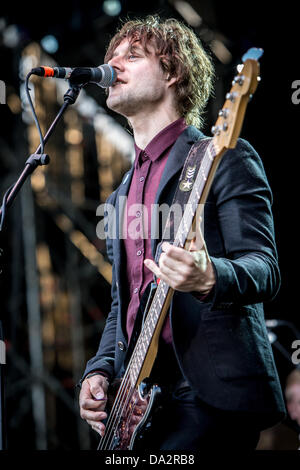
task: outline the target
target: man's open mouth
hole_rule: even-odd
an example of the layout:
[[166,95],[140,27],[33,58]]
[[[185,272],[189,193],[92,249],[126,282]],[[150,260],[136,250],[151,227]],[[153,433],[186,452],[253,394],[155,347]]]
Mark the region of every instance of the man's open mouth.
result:
[[113,87],[115,87],[116,85],[120,85],[125,84],[125,82],[121,80],[118,79],[114,82]]

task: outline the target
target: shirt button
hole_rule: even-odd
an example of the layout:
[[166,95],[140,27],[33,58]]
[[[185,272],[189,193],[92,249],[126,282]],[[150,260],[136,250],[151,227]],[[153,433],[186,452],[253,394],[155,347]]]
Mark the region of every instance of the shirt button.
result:
[[139,178],[140,183],[141,182],[143,182],[145,178],[142,176]]
[[119,341],[118,344],[119,349],[122,351],[126,350],[125,349],[125,346],[123,342],[121,341]]
[[134,291],[132,292],[137,293],[138,292],[138,288],[134,288]]
[[141,212],[139,211],[136,212],[136,217],[140,217],[141,216]]
[[140,256],[142,253],[141,249],[140,251],[139,249],[136,254],[138,255],[136,256]]

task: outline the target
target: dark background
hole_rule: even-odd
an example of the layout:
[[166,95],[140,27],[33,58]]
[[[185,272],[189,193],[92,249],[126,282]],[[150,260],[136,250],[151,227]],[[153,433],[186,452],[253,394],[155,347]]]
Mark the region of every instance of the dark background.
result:
[[[262,158],[274,197],[273,209],[282,280],[281,290],[275,300],[265,305],[266,318],[286,320],[300,330],[298,299],[298,195],[299,121],[300,105],[292,104],[292,82],[300,78],[298,59],[299,40],[297,19],[293,2],[277,3],[263,9],[262,2],[241,3],[194,0],[189,2],[203,19],[202,25],[195,30],[204,40],[205,47],[209,48],[210,34],[220,36],[233,57],[229,63],[221,63],[215,56],[216,76],[216,95],[209,101],[204,131],[209,134],[225,95],[229,91],[236,66],[249,47],[262,47],[265,55],[260,59],[262,80],[248,108],[241,136],[250,141]],[[15,24],[19,32],[18,44],[9,48],[1,38],[0,43],[1,65],[0,79],[18,93],[19,86],[18,65],[23,48],[33,41],[39,42],[46,34],[52,34],[59,40],[59,50],[51,55],[60,66],[96,66],[103,63],[105,49],[121,18],[157,13],[166,17],[182,18],[170,2],[165,0],[148,2],[121,1],[122,11],[116,18],[103,13],[102,1],[78,1],[70,3],[53,1],[48,7],[29,2],[18,7],[14,5],[2,7],[1,15],[7,25]],[[28,365],[28,328],[26,312],[22,249],[20,244],[13,245],[12,240],[20,234],[19,201],[15,202],[7,218],[6,229],[1,235],[0,247],[4,250],[1,258],[2,272],[0,279],[1,313],[7,345],[16,349]],[[30,396],[31,380],[25,365],[16,371],[12,354],[8,352],[8,363],[6,367],[7,397],[7,447],[13,449],[17,446],[33,449],[37,447],[30,398],[26,406],[20,404],[25,396]],[[28,155],[28,148],[24,136],[26,127],[19,115],[13,114],[7,105],[0,105],[1,117],[0,186],[2,195],[21,170]],[[88,276],[86,298],[83,308],[84,324],[93,326],[93,311],[100,331],[109,309],[109,284],[92,268]],[[74,427],[77,410],[71,411],[56,397],[56,425],[47,436],[47,448],[62,449],[77,449],[80,438]],[[62,263],[68,246],[50,219],[36,207],[38,237],[51,245],[51,255],[55,271],[63,275]],[[291,345],[297,334],[287,326],[272,330],[278,338],[273,345],[276,362],[283,387],[287,376],[294,366],[287,357],[293,353]],[[58,366],[51,372],[72,399],[74,398],[74,385],[77,379],[69,370],[63,370]],[[96,87],[90,86],[85,90],[115,119],[125,127],[126,123],[105,107],[105,94]],[[86,357],[97,345],[99,334],[95,331],[86,347]],[[18,158],[12,172],[7,163],[8,155],[18,153]],[[78,266],[85,270],[86,260],[78,253]],[[13,257],[18,266],[12,267],[12,251],[16,246],[20,252]],[[92,225],[96,221],[87,209],[84,214]],[[93,238],[93,242],[105,256],[105,249]],[[91,435],[88,446],[95,446],[96,439]],[[12,275],[16,272],[21,273],[17,279]]]

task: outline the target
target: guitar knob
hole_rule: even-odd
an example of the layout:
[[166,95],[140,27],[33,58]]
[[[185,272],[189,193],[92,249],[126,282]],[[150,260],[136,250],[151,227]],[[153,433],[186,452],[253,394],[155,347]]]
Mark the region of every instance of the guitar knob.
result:
[[228,126],[227,122],[224,122],[223,126],[222,130],[223,128],[223,131],[227,131],[228,130]]

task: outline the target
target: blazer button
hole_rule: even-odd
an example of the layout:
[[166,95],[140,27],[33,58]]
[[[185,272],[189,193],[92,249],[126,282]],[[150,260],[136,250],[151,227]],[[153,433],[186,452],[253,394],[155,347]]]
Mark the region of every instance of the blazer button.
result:
[[118,344],[119,349],[122,351],[126,350],[125,349],[125,346],[123,342],[121,341],[119,341]]

